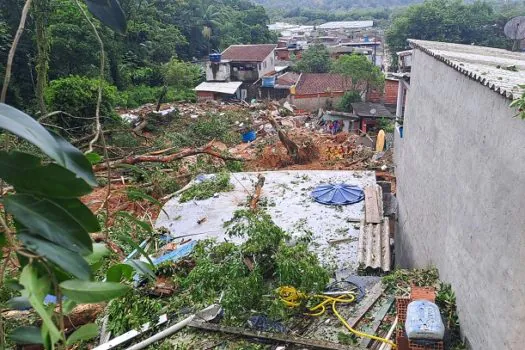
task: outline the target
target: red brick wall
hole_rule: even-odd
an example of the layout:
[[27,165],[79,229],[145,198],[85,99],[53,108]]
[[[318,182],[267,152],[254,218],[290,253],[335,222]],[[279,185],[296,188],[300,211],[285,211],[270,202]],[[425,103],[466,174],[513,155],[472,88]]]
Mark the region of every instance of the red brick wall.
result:
[[288,50],[277,50],[275,51],[277,58],[277,60],[290,60],[290,55]]
[[386,79],[385,84],[384,103],[393,105],[397,104],[398,87],[399,81],[395,80],[387,80]]
[[212,92],[202,91],[198,91],[197,94],[197,99],[200,103],[200,101],[213,100],[214,98],[214,93]]

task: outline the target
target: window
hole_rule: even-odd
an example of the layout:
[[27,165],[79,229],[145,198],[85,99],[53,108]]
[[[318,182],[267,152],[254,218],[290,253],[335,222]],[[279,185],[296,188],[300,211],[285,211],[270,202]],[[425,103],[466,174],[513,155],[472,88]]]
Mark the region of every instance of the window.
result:
[[265,60],[263,63],[263,68],[266,68],[267,66],[267,64]]
[[261,70],[261,63],[258,64],[258,69]]

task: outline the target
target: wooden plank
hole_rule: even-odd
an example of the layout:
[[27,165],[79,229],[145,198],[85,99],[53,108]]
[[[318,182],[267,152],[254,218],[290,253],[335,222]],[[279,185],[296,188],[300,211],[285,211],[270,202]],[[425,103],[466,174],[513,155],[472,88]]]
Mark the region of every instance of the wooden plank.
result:
[[344,345],[332,342],[299,337],[289,334],[277,333],[249,330],[243,328],[237,327],[223,326],[216,324],[194,321],[187,326],[199,329],[224,333],[233,334],[246,337],[272,340],[276,342],[288,344],[296,344],[306,346],[315,349],[338,350],[359,350],[363,348],[357,347],[346,345]]
[[[368,327],[362,331],[366,333],[375,335],[382,321],[385,317],[392,305],[394,301],[394,297],[389,297],[384,304],[378,311],[374,316],[374,322]],[[374,340],[369,338],[362,338],[360,345],[364,347],[369,347]]]
[[380,223],[381,219],[379,207],[378,192],[374,186],[368,186],[364,188],[365,200],[365,213],[366,223]]
[[368,311],[375,303],[382,294],[383,292],[383,288],[381,282],[378,282],[367,294],[364,300],[359,304],[361,304],[357,315],[353,317],[348,319],[347,322],[354,329],[357,324]]
[[390,271],[391,261],[391,257],[390,234],[390,227],[389,218],[385,216],[382,226],[382,249],[384,250],[382,253],[382,271],[386,272]]
[[365,220],[363,219],[360,224],[360,229],[358,245],[358,263],[364,264],[365,262],[365,229],[366,225],[365,224]]

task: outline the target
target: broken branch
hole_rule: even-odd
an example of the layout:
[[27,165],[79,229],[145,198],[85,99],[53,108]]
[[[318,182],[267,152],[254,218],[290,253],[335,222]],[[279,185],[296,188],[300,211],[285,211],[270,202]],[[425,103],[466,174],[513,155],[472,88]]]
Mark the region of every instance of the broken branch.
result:
[[[209,144],[203,147],[191,149],[186,149],[174,154],[166,156],[147,155],[129,156],[125,158],[111,162],[109,162],[109,168],[119,164],[128,164],[133,165],[139,163],[152,162],[163,163],[167,163],[190,156],[201,154],[207,154],[217,158],[220,158],[224,160],[241,161],[245,160],[241,158],[224,155],[212,149],[212,146]],[[92,168],[95,172],[105,170],[108,168],[108,164],[98,164]]]

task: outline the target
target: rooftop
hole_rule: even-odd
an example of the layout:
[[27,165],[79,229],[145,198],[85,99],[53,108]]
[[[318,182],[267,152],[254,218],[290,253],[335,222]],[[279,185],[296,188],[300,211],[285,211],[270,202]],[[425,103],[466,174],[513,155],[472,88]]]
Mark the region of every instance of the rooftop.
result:
[[272,51],[278,46],[274,44],[259,44],[257,45],[232,45],[227,48],[222,54],[222,58],[227,60],[241,62],[261,62],[272,53]]
[[323,73],[303,73],[300,77],[296,87],[296,94],[300,95],[303,94],[313,94],[324,93],[329,91],[336,92],[345,91],[345,80],[343,76],[339,74]]
[[215,92],[227,94],[231,95],[235,94],[235,93],[242,84],[242,82],[203,82],[197,86],[194,90],[196,91]]
[[393,116],[388,109],[383,105],[378,103],[360,102],[351,104],[354,112],[357,116],[362,117],[374,118],[379,117],[383,117],[390,118]]
[[525,84],[525,53],[513,52],[506,50],[486,47],[429,41],[415,40],[410,39],[409,42],[411,46],[424,52],[443,62],[466,76],[479,82],[485,86],[509,99],[514,99],[519,98],[524,90],[518,87],[518,84]]
[[336,21],[334,22],[329,22],[319,25],[318,28],[323,29],[352,29],[373,27],[374,22],[372,21]]
[[290,86],[294,85],[297,81],[300,75],[298,73],[292,72],[288,72],[284,74],[278,77],[277,76],[276,84],[286,86]]

